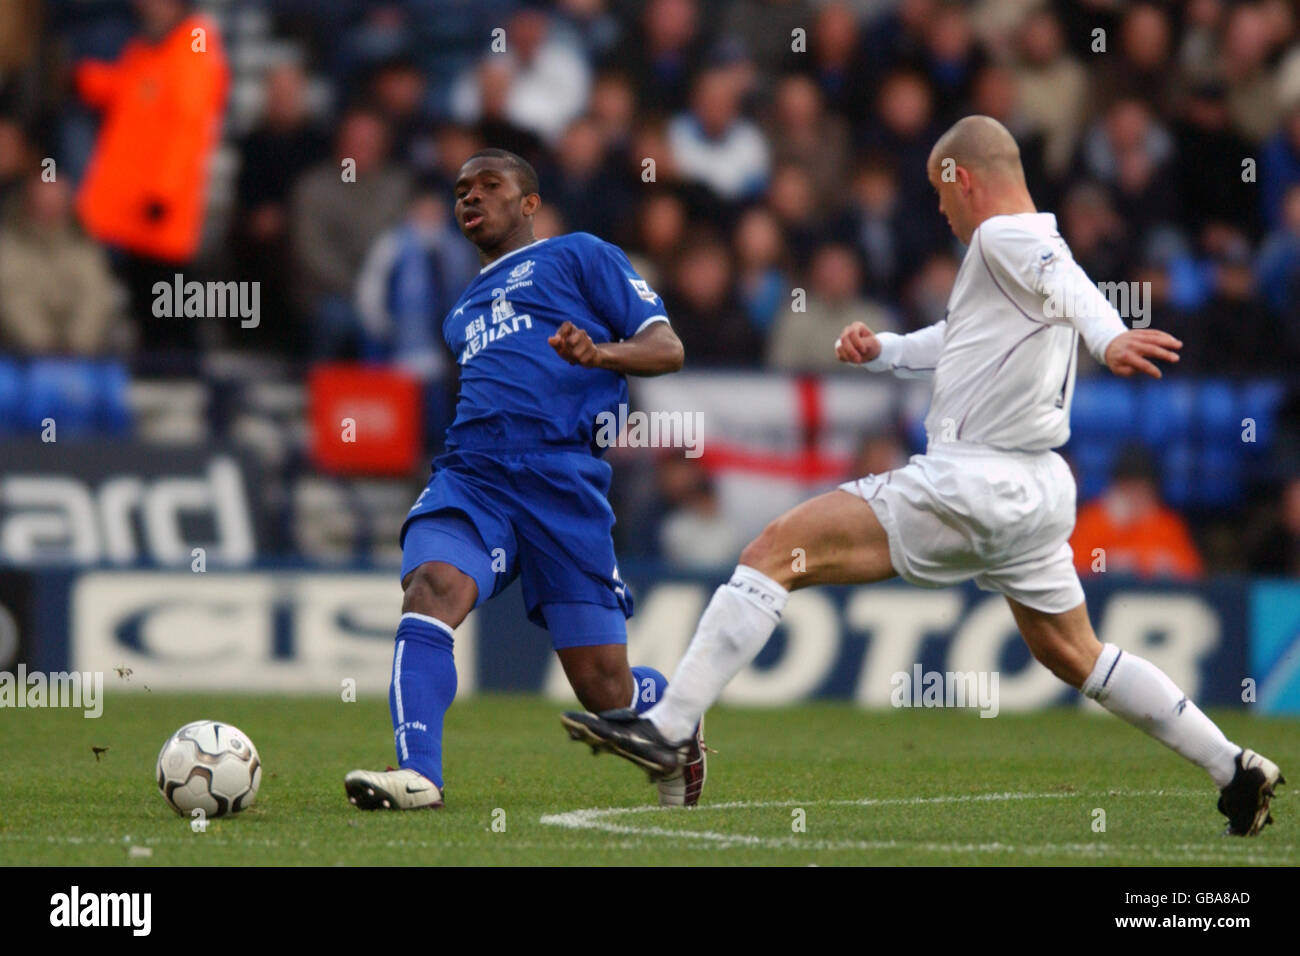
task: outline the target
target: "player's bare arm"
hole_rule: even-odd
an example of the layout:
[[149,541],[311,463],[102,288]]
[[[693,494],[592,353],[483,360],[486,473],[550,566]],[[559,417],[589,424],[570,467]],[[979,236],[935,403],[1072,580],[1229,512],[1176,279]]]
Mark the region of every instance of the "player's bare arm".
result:
[[626,375],[655,376],[679,371],[684,365],[684,349],[680,340],[667,322],[657,321],[622,342],[595,343],[586,331],[566,320],[547,341],[568,363],[590,368],[600,368]]
[[1182,342],[1168,333],[1153,329],[1134,329],[1119,335],[1107,346],[1104,357],[1107,367],[1115,374],[1122,377],[1129,377],[1139,372],[1158,379],[1162,377],[1162,372],[1150,359],[1155,359],[1175,363],[1179,361],[1177,350],[1181,349]]

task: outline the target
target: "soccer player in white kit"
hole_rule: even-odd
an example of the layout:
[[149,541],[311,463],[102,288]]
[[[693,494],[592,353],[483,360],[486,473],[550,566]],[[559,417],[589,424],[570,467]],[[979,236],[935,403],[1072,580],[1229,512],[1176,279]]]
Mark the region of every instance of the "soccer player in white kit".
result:
[[[1032,655],[1062,680],[1207,771],[1220,791],[1219,806],[1231,835],[1256,835],[1267,821],[1275,785],[1284,781],[1275,763],[1235,744],[1153,663],[1098,640],[1090,623],[1068,540],[1075,521],[1075,483],[1066,462],[1052,450],[1067,442],[1078,338],[1116,375],[1162,375],[1152,359],[1176,363],[1181,342],[1160,330],[1126,328],[1119,315],[1073,259],[1051,213],[1038,213],[1026,187],[1017,144],[1005,127],[987,116],[961,119],[939,139],[928,159],[928,175],[955,236],[969,246],[951,292],[946,320],[908,335],[874,334],[860,322],[847,327],[834,345],[839,359],[872,371],[933,380],[927,450],[899,469],[858,479],[802,504],[773,521],[744,551],[729,583],[717,589],[661,701],[647,712],[566,713],[561,720],[574,738],[627,758],[657,776],[676,771],[699,720],[730,679],[756,657],[775,629],[790,591],[820,584],[866,584],[898,575],[917,585],[939,587],[973,579],[980,588],[1003,593]],[[790,555],[798,547],[806,556],[805,570],[795,570]]]

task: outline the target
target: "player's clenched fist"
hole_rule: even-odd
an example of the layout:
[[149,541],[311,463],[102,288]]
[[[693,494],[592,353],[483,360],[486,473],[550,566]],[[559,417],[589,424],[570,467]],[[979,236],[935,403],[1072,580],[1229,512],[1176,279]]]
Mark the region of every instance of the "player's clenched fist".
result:
[[837,356],[841,361],[856,364],[861,364],[872,361],[879,356],[882,348],[880,341],[863,322],[854,322],[845,329],[837,340],[835,346]]
[[1158,359],[1170,362],[1177,362],[1179,358],[1176,350],[1181,349],[1182,342],[1168,333],[1153,329],[1139,329],[1125,332],[1115,337],[1107,347],[1104,356],[1106,364],[1113,373],[1122,377],[1128,377],[1139,371],[1158,379],[1162,377],[1161,370],[1149,359]]
[[556,351],[563,358],[570,364],[591,368],[599,366],[600,354],[598,348],[587,332],[579,328],[569,321],[565,321],[557,330],[555,334],[548,338],[548,342]]

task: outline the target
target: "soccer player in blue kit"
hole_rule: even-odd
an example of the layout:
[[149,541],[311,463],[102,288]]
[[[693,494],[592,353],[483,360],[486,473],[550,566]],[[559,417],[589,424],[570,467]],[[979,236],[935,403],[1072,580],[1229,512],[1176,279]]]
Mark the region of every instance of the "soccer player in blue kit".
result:
[[[476,608],[520,577],[529,620],[547,629],[566,676],[583,706],[593,712],[630,706],[646,710],[660,698],[666,682],[656,670],[628,666],[625,619],[632,613],[632,597],[619,577],[611,535],[615,518],[607,499],[611,471],[596,440],[596,418],[628,401],[626,375],[657,375],[680,370],[685,354],[657,296],[618,248],[585,232],[536,240],[532,220],[541,202],[536,173],[525,160],[503,149],[485,149],[466,160],[454,185],[456,219],[463,233],[479,250],[482,268],[443,321],[443,337],[462,367],[456,416],[447,433],[446,451],[434,461],[432,478],[411,509],[401,530],[403,603],[393,659],[390,704],[399,770],[350,772],[344,780],[349,801],[360,809],[410,809],[443,807],[442,727],[457,686],[452,631]],[[662,805],[697,804],[705,775],[705,753],[697,727],[694,759],[658,788]]]

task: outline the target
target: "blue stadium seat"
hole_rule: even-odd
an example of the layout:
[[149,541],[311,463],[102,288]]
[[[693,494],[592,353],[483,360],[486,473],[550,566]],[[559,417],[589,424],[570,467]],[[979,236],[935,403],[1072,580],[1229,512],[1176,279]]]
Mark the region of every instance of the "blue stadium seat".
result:
[[1201,446],[1199,468],[1200,473],[1194,489],[1194,505],[1212,508],[1234,505],[1239,502],[1243,494],[1243,463],[1241,454],[1236,446],[1226,443]]
[[1096,439],[1088,439],[1071,443],[1069,454],[1075,466],[1079,485],[1078,498],[1080,502],[1088,501],[1100,494],[1109,484],[1112,465],[1117,446],[1104,440]]
[[1144,384],[1139,415],[1139,434],[1143,441],[1154,449],[1173,441],[1190,438],[1194,430],[1197,390],[1194,382],[1149,381]]
[[132,425],[129,401],[130,378],[127,368],[120,362],[102,362],[97,365],[97,391],[99,398],[97,421],[99,430],[105,435],[122,436],[130,432]]
[[22,404],[23,380],[21,368],[16,362],[0,357],[0,434],[15,434],[19,431],[22,417]]
[[1160,470],[1162,482],[1162,495],[1167,503],[1179,508],[1194,504],[1197,491],[1198,458],[1195,451],[1195,447],[1189,439],[1171,441],[1157,450],[1160,455]]
[[1199,383],[1197,400],[1199,429],[1201,436],[1206,442],[1226,443],[1240,441],[1240,418],[1237,414],[1237,394],[1231,383],[1218,380],[1204,380]]
[[[1247,382],[1240,390],[1236,417],[1236,438],[1247,454],[1257,455],[1270,448],[1275,439],[1276,414],[1284,394],[1282,382],[1272,381]],[[1255,420],[1255,444],[1241,442],[1242,421],[1249,418]]]
[[83,360],[42,359],[31,362],[27,372],[27,391],[24,424],[34,437],[40,433],[44,419],[54,420],[58,438],[93,435],[98,429],[98,406],[100,398],[100,380],[96,363]]
[[1083,379],[1078,382],[1074,394],[1071,412],[1072,433],[1080,438],[1111,437],[1119,433],[1132,434],[1137,428],[1137,412],[1136,391],[1132,383],[1111,379]]

